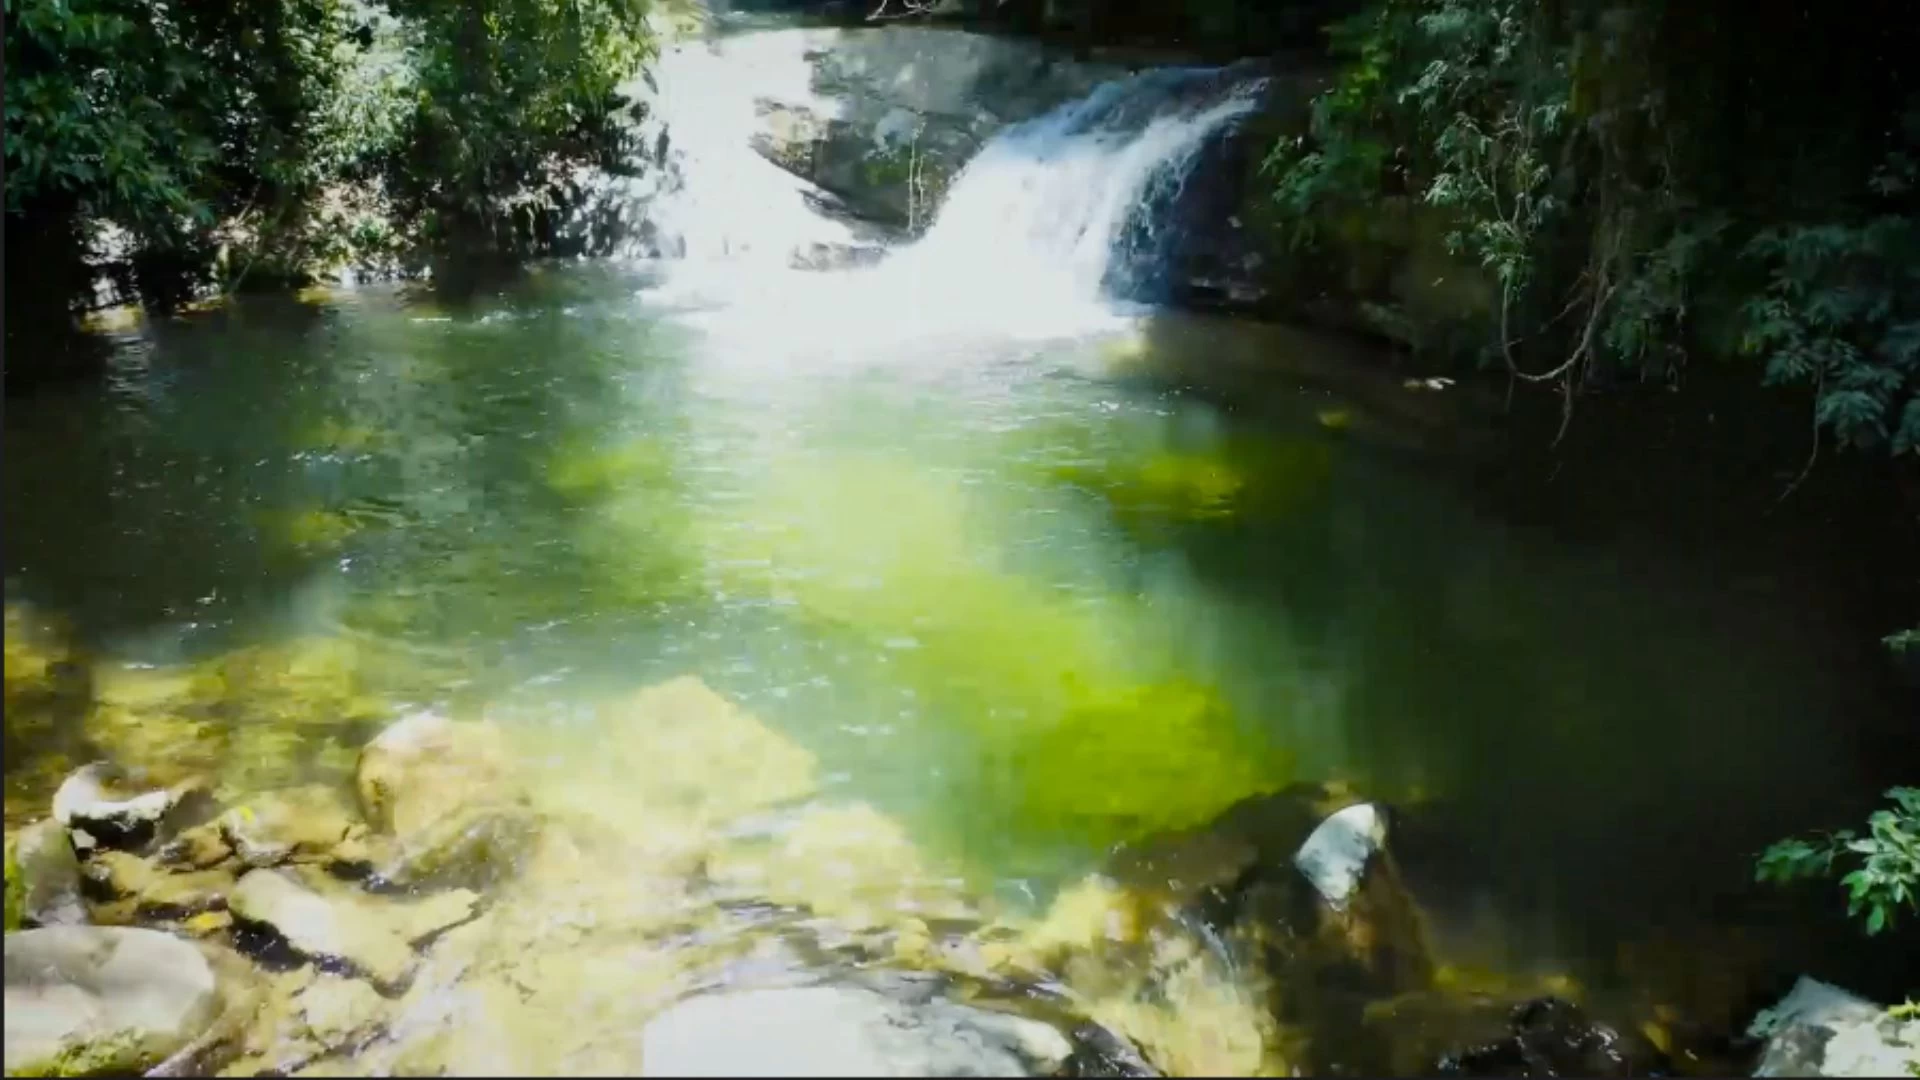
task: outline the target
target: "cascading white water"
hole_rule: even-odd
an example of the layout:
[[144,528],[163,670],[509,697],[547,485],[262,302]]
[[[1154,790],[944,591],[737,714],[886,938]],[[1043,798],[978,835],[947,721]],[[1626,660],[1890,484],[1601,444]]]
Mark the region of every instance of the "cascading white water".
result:
[[[982,331],[1019,338],[1063,336],[1114,324],[1118,316],[1104,289],[1125,236],[1154,230],[1131,229],[1162,189],[1178,185],[1207,141],[1256,107],[1263,80],[1229,69],[1157,69],[1104,84],[1087,97],[998,132],[955,179],[927,234],[873,266],[827,273],[789,270],[789,253],[808,244],[856,242],[849,227],[818,212],[810,186],[752,150],[758,97],[801,102],[824,119],[837,116],[836,102],[811,92],[809,61],[792,34],[773,32],[731,39],[724,48],[692,43],[669,52],[658,65],[655,115],[668,136],[677,184],[648,210],[665,254],[680,256],[662,296],[738,305],[760,303],[779,310],[777,333],[783,343],[832,341],[837,352],[858,341],[879,345]],[[739,332],[748,321],[736,311],[708,322]]]
[[1155,189],[1180,182],[1207,140],[1257,106],[1260,79],[1223,83],[1221,71],[1209,70],[1155,70],[1101,86],[1092,95],[1001,133],[962,171],[927,236],[883,265],[884,272],[942,283],[943,294],[995,312],[1026,310],[1070,311],[1100,304],[1126,228],[1136,215],[1152,212]]
[[653,70],[653,88],[643,93],[652,108],[642,141],[666,140],[668,188],[648,200],[649,246],[691,271],[785,268],[791,251],[813,243],[848,243],[856,240],[850,228],[817,212],[808,200],[812,186],[756,153],[750,140],[759,127],[755,104],[761,97],[803,103],[822,117],[836,116],[836,103],[810,92],[811,69],[794,33],[777,31],[733,37],[722,43],[696,40],[665,49]]

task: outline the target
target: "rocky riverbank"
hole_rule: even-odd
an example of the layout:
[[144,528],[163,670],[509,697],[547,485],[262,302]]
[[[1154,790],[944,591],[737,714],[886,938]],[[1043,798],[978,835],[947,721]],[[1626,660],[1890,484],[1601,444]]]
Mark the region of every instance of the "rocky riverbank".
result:
[[[1036,916],[989,900],[873,806],[825,795],[814,755],[690,676],[599,702],[589,747],[519,723],[383,705],[369,659],[345,646],[254,652],[186,672],[120,668],[72,654],[10,610],[7,643],[6,1067],[9,1075],[307,1075],[637,1072],[658,1075],[1289,1075],[1304,1072],[1633,1075],[1691,1070],[1684,1040],[1651,1022],[1588,1016],[1571,980],[1467,977],[1439,956],[1395,855],[1397,812],[1336,785],[1304,785],[1243,801],[1203,827],[1130,842]],[[1749,1050],[1765,1075],[1869,1075],[1918,1043],[1913,1018],[1804,986],[1755,1028]],[[43,746],[58,703],[86,736],[66,744],[82,760],[46,791],[45,769],[14,772],[15,750]],[[282,743],[230,723],[241,714],[297,732]]]

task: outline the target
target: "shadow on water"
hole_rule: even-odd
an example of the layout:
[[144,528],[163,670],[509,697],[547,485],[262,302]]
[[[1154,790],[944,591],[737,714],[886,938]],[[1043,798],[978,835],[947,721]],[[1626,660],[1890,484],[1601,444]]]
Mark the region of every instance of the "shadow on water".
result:
[[[1754,853],[1784,835],[1862,821],[1884,786],[1913,782],[1920,694],[1902,682],[1876,638],[1915,609],[1911,586],[1863,579],[1862,567],[1892,568],[1920,544],[1880,471],[1840,465],[1794,515],[1755,495],[1750,478],[1765,477],[1754,437],[1698,425],[1713,438],[1648,440],[1648,424],[1676,425],[1668,414],[1640,420],[1610,402],[1581,417],[1586,429],[1558,458],[1569,465],[1557,478],[1513,466],[1514,448],[1551,437],[1524,415],[1507,431],[1489,400],[1410,392],[1356,347],[1282,330],[1235,331],[1175,316],[1150,327],[1141,375],[1174,396],[1200,400],[1261,437],[1336,443],[1331,475],[1314,503],[1168,524],[1149,541],[1177,552],[1196,579],[1283,627],[1305,662],[1345,672],[1338,713],[1350,757],[1332,767],[1409,802],[1410,829],[1398,849],[1443,928],[1496,909],[1512,959],[1558,955],[1601,978],[1645,976],[1647,942],[1664,941],[1669,976],[1712,955],[1733,931],[1766,941],[1747,994],[1776,993],[1794,970],[1820,970],[1896,997],[1920,956],[1912,939],[1864,943],[1835,887],[1789,893],[1751,883]],[[1286,679],[1248,688],[1255,713],[1286,714]],[[1871,560],[1833,540],[1844,533],[1880,549]]]
[[468,565],[488,560],[533,574],[543,564],[567,574],[569,565],[540,543],[484,527],[495,502],[546,487],[536,471],[542,450],[563,444],[571,430],[604,430],[620,407],[614,384],[632,357],[609,343],[622,322],[593,306],[631,291],[624,279],[586,275],[558,282],[535,273],[442,304],[438,292],[400,287],[239,298],[214,310],[159,322],[113,339],[105,380],[52,386],[9,402],[5,432],[5,500],[11,512],[6,572],[40,605],[66,613],[82,638],[97,645],[163,629],[177,634],[187,654],[227,648],[286,609],[288,595],[328,592],[341,577],[369,583],[395,574],[421,550],[459,553]]

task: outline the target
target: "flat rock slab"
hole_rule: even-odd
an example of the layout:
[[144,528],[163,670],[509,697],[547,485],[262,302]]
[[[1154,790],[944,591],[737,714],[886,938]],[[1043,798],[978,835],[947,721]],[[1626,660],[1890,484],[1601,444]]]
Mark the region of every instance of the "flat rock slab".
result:
[[261,869],[247,873],[234,889],[228,903],[237,919],[272,929],[296,953],[315,960],[343,964],[392,989],[405,983],[416,959],[413,944],[472,916],[478,896],[465,890],[448,891],[415,903],[344,894],[324,895],[281,871]]
[[84,1075],[136,1073],[162,1060],[197,1037],[214,1019],[218,1005],[216,979],[205,957],[191,944],[166,934],[144,929],[60,925],[5,935],[4,1058],[7,1075]]
[[832,1077],[1030,1076],[1052,1074],[1073,1052],[1066,1037],[1047,1024],[941,1001],[907,1004],[870,990],[838,986],[723,993],[689,999],[654,1017],[642,1033],[642,1070],[649,1076],[750,1077]]
[[1767,1041],[1754,1076],[1843,1077],[1897,1076],[1920,1058],[1920,1019],[1899,1019],[1878,1005],[1819,980],[1802,976],[1784,999],[1757,1017],[1747,1034]]

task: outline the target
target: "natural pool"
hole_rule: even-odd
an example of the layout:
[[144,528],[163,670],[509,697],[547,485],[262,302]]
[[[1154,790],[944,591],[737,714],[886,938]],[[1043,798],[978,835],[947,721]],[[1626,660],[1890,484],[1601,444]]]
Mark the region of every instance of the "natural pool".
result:
[[[414,289],[371,288],[248,301],[124,334],[106,382],[7,401],[4,432],[7,600],[61,619],[94,668],[91,703],[8,720],[8,827],[41,816],[62,773],[103,748],[150,768],[205,771],[232,802],[297,783],[348,785],[360,746],[394,716],[423,707],[499,724],[546,811],[589,815],[637,845],[542,858],[496,915],[494,948],[526,956],[521,1002],[428,1051],[398,1035],[312,1067],[632,1068],[622,1032],[699,977],[748,980],[768,923],[727,910],[688,930],[643,902],[697,880],[760,881],[771,900],[890,929],[910,910],[931,941],[943,923],[1031,924],[1122,841],[1205,824],[1239,799],[1301,783],[1339,782],[1405,810],[1396,849],[1452,984],[1569,980],[1658,1023],[1720,1025],[1769,970],[1735,946],[1768,938],[1767,911],[1741,899],[1753,851],[1861,789],[1863,769],[1826,717],[1853,673],[1827,664],[1788,602],[1735,593],[1685,559],[1575,551],[1477,509],[1461,488],[1485,416],[1467,390],[1422,391],[1344,371],[1336,345],[1233,322],[1139,312],[1060,334],[940,329],[842,336],[781,303],[685,303],[640,269],[547,266],[512,286],[457,304]],[[1239,1057],[1238,1002],[1211,982],[1169,992],[1174,1021],[1106,1010],[1103,1020],[1163,1055],[1161,1068],[1277,1067],[1305,1051],[1283,1039]],[[688,852],[765,811],[811,807],[780,853]],[[633,704],[635,692],[689,674],[744,712],[677,683],[692,705]]]

